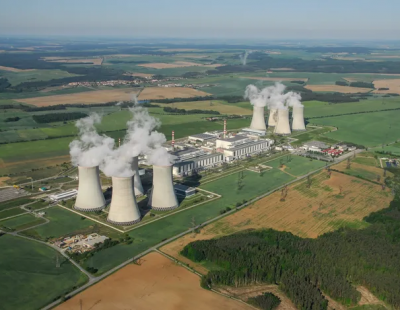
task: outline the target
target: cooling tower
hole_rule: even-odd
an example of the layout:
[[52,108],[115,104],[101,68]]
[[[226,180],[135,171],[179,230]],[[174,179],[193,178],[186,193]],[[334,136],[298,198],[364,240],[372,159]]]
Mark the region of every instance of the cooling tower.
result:
[[260,107],[254,106],[253,109],[253,115],[250,127],[250,129],[267,131],[266,130],[266,127],[264,115],[264,107]]
[[275,127],[277,122],[277,109],[270,109],[270,112],[268,122],[268,127]]
[[278,118],[277,123],[275,127],[274,133],[280,135],[287,135],[291,134],[290,126],[289,121],[289,110],[287,109],[278,109]]
[[132,225],[139,222],[141,220],[141,216],[136,200],[135,196],[134,191],[133,177],[112,177],[113,190],[111,203],[107,221],[113,224],[125,226]]
[[140,177],[139,173],[138,162],[138,158],[136,155],[134,158],[133,156],[132,167],[132,171],[135,173],[133,177],[134,191],[135,196],[142,196],[144,193],[143,188]]
[[153,166],[153,184],[148,204],[152,209],[157,210],[163,211],[170,210],[174,209],[178,207],[178,201],[176,197],[173,183],[172,172],[172,166]]
[[304,117],[304,107],[302,106],[300,107],[293,107],[292,122],[292,130],[295,131],[301,131],[307,129],[305,128]]
[[98,211],[104,208],[106,203],[104,197],[101,186],[99,175],[99,166],[89,167],[84,167],[78,166],[79,175],[78,194],[76,200],[74,208],[77,210],[86,212],[93,211]]

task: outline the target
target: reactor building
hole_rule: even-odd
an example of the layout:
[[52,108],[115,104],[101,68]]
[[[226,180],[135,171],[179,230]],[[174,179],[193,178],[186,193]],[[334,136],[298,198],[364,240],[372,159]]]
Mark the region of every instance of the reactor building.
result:
[[99,174],[99,166],[90,167],[86,167],[78,166],[79,177],[78,188],[78,192],[74,208],[77,210],[85,212],[90,212],[102,210],[106,204],[102,190]]
[[306,130],[305,126],[304,117],[304,106],[300,106],[298,107],[294,106],[293,108],[292,115],[292,130],[295,131],[301,131]]
[[107,221],[115,225],[127,226],[135,224],[141,221],[141,214],[138,207],[135,196],[134,187],[134,177],[112,177],[112,181],[113,189],[111,202],[109,211]]
[[143,187],[141,181],[139,173],[138,158],[138,156],[134,156],[133,159],[131,166],[133,173],[134,171],[133,180],[134,192],[135,196],[142,196],[144,193]]
[[149,199],[148,204],[152,209],[160,211],[167,211],[175,209],[179,206],[177,198],[175,193],[173,181],[172,170],[172,165],[168,166],[159,166],[153,165],[153,184],[150,195]]
[[277,112],[279,110],[275,109],[270,109],[270,112],[268,120],[268,127],[275,127],[277,122],[277,117],[278,119]]
[[280,135],[290,135],[291,133],[291,131],[289,121],[289,110],[287,109],[278,109],[277,122],[274,131],[275,134]]
[[252,120],[250,125],[250,129],[252,129],[262,131],[266,131],[267,128],[266,127],[264,113],[264,107],[253,106],[253,113]]

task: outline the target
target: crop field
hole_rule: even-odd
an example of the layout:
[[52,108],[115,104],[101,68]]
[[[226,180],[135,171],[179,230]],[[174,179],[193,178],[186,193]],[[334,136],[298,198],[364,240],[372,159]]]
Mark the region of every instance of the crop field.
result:
[[[286,77],[287,78],[281,77],[253,77],[245,76],[244,78],[257,80],[268,81],[273,81],[277,82],[282,81],[289,81],[289,82],[294,80],[294,78]],[[300,81],[307,82],[308,80],[308,78],[300,78],[296,77],[295,79],[296,81]]]
[[[270,228],[283,231],[288,231],[302,237],[315,238],[324,233],[343,227],[363,228],[368,224],[361,220],[370,213],[387,207],[392,198],[389,190],[382,190],[379,185],[337,172],[332,172],[330,179],[325,171],[313,175],[310,189],[306,179],[290,185],[286,196],[283,202],[281,190],[276,192],[239,211],[205,227],[197,236],[187,235],[165,246],[161,250],[168,254],[177,258],[185,263],[189,263],[193,267],[194,263],[186,260],[178,254],[186,244],[198,239],[208,239],[229,234],[248,229]],[[196,269],[200,272],[206,272],[203,265],[196,264]]]
[[38,218],[30,214],[25,214],[20,216],[19,216],[9,219],[1,221],[0,222],[0,226],[10,229],[15,230],[19,230],[27,228],[36,225],[40,224],[44,222],[45,222],[42,218]]
[[330,85],[307,85],[304,87],[311,90],[314,92],[329,92],[350,93],[366,93],[372,91],[372,89],[370,88],[350,87],[350,86]]
[[[367,158],[358,157],[352,161],[349,169],[347,169],[347,162],[342,162],[336,165],[332,166],[332,169],[335,169],[349,175],[359,177],[368,180],[380,183],[383,183],[384,179],[385,179],[384,174],[384,170],[380,167],[370,165],[366,165]],[[392,176],[392,173],[386,171],[386,176]],[[372,157],[371,164],[372,160],[376,160]]]
[[[13,216],[20,215],[18,214],[26,213],[26,211],[20,208],[13,208],[8,210],[0,211],[0,220]],[[0,221],[0,225],[1,227],[1,223]]]
[[17,72],[26,72],[33,71],[36,69],[21,69],[10,67],[0,66],[0,70],[4,71]]
[[334,144],[338,142],[338,141],[331,138],[326,137],[325,134],[329,132],[334,130],[334,128],[326,127],[325,128],[308,131],[292,137],[297,140],[291,143],[292,146],[300,146],[306,142],[314,140],[320,141],[329,144]]
[[352,142],[369,147],[389,143],[395,141],[400,138],[400,122],[398,121],[400,117],[400,110],[394,110],[392,111],[386,111],[352,115],[346,115],[338,117],[332,117],[313,119],[312,122],[321,125],[336,126],[338,130],[326,134],[327,137],[340,141]]
[[63,209],[59,207],[51,207],[53,208],[46,209],[46,213],[45,217],[49,219],[51,223],[38,227],[38,228],[25,231],[24,234],[32,236],[36,236],[42,239],[52,238],[56,238],[61,237],[67,235],[72,235],[76,232],[87,228],[94,225],[95,223],[88,219],[83,219],[79,215],[67,210]]
[[[313,160],[305,157],[288,155],[289,156],[284,156],[271,161],[266,162],[265,165],[270,166],[276,169],[279,169],[284,172],[288,174],[296,177],[301,176],[320,168],[325,166],[326,164],[325,162],[317,160]],[[280,166],[283,165],[283,167]]]
[[376,80],[373,82],[376,89],[383,88],[390,88],[387,90],[375,90],[374,93],[395,93],[400,94],[400,79],[392,79],[388,80],[385,79],[381,80]]
[[45,57],[42,59],[48,62],[66,63],[68,64],[75,63],[82,64],[86,64],[101,65],[103,60],[104,59],[99,57],[97,58],[83,58],[65,57]]
[[16,199],[5,201],[0,203],[0,211],[9,209],[22,205],[32,202],[32,200],[26,197],[22,197]]
[[248,115],[252,115],[251,105],[249,103],[247,109],[236,105],[237,104],[229,104],[216,100],[211,100],[213,101],[207,100],[209,101],[203,101],[181,102],[177,102],[170,104],[164,104],[158,103],[156,104],[162,107],[170,107],[189,110],[197,109],[206,110],[211,110],[220,112],[222,114],[227,114]]
[[56,69],[48,70],[42,70],[34,69],[36,70],[30,69],[24,70],[12,68],[8,68],[9,70],[3,68],[7,67],[1,67],[0,65],[0,70],[6,70],[4,71],[0,71],[0,76],[6,77],[12,85],[16,85],[24,82],[31,81],[45,81],[53,79],[57,79],[61,78],[78,76],[77,74],[73,74],[66,71]]
[[199,277],[186,269],[176,264],[159,253],[151,253],[142,258],[143,264],[139,265],[130,264],[122,269],[57,307],[56,310],[75,310],[82,304],[84,309],[88,309],[94,305],[96,310],[106,310],[113,309],[117,310],[130,309],[134,305],[134,310],[148,310],[159,309],[161,304],[163,310],[171,310],[186,309],[201,310],[205,309],[216,310],[222,309],[239,310],[249,310],[253,308],[237,301],[219,295],[207,290],[202,289],[199,284]]
[[140,100],[157,99],[181,98],[188,98],[200,96],[207,96],[211,94],[191,88],[177,87],[147,87],[140,93],[139,98]]
[[204,64],[191,62],[183,61],[176,61],[172,63],[153,63],[139,64],[138,66],[142,67],[158,69],[174,68],[189,67],[198,66],[210,68],[213,68],[218,67],[223,65],[221,64],[210,64],[206,65]]
[[55,260],[58,253],[49,247],[39,243],[8,235],[4,235],[0,237],[0,246],[2,250],[0,252],[0,286],[2,289],[0,291],[1,309],[17,309],[24,310],[39,309],[65,293],[75,287],[83,285],[87,280],[86,276],[62,256],[60,254],[60,268],[56,267]]
[[132,88],[120,88],[122,89],[102,90],[90,91],[70,94],[62,95],[58,95],[39,97],[30,98],[24,99],[16,99],[17,101],[28,104],[34,105],[39,107],[66,104],[81,103],[85,104],[102,103],[110,102],[115,101],[127,101],[131,99],[132,95],[138,92],[138,89]]

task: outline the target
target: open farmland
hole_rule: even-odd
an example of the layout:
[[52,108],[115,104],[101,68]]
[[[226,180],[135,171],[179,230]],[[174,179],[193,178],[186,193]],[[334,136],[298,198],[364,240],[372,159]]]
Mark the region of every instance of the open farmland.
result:
[[19,216],[9,219],[0,221],[0,227],[3,227],[14,230],[19,230],[23,229],[40,224],[41,224],[45,222],[42,218],[38,218],[30,214],[24,214],[20,216]]
[[34,105],[39,107],[66,104],[81,103],[86,104],[103,103],[115,101],[126,101],[131,100],[132,95],[138,92],[138,88],[121,88],[123,89],[100,90],[84,92],[62,95],[55,95],[42,97],[38,97],[23,99],[15,99],[19,102]]
[[277,81],[275,82],[283,81],[294,81],[292,80],[307,82],[308,80],[308,78],[292,78],[286,77],[288,78],[282,77],[253,77],[245,76],[244,78],[257,80],[270,81]]
[[173,87],[169,88],[165,87],[147,87],[140,93],[139,98],[141,100],[156,99],[160,99],[183,98],[188,98],[202,96],[207,96],[211,94],[205,92],[190,88],[178,87]]
[[135,310],[150,310],[162,308],[164,310],[181,310],[186,309],[201,310],[205,309],[218,310],[222,309],[231,310],[249,310],[253,308],[242,303],[219,295],[210,291],[202,289],[199,284],[200,280],[198,276],[171,261],[167,258],[158,253],[152,253],[143,257],[141,265],[137,265],[131,264],[118,271],[104,280],[74,297],[56,308],[58,310],[76,310],[82,301],[82,310],[96,309],[97,310],[107,310],[112,309],[119,310],[132,309],[133,304]]
[[0,70],[8,71],[13,72],[24,72],[33,71],[36,69],[21,69],[10,67],[0,66]]
[[[281,202],[282,194],[280,190],[239,211],[203,228],[201,232],[195,236],[187,235],[161,248],[162,251],[194,267],[194,262],[185,259],[179,253],[185,245],[195,240],[207,239],[230,234],[248,229],[254,229],[271,228],[276,230],[287,231],[302,237],[315,238],[322,234],[339,228],[343,226],[358,228],[365,227],[366,223],[362,222],[363,218],[370,213],[387,207],[392,198],[388,190],[382,191],[381,186],[350,176],[334,171],[329,179],[327,173],[323,171],[313,176],[311,188],[307,188],[307,181],[303,180],[290,185],[285,199]],[[208,269],[197,263],[196,268],[199,272],[206,273]]]
[[373,89],[369,88],[351,87],[350,86],[330,85],[307,85],[304,87],[311,90],[314,92],[330,92],[351,93],[366,93],[371,91]]
[[[400,79],[382,79],[380,80],[375,80],[373,83],[376,89],[375,91],[374,89],[374,93],[379,93],[383,94],[388,93],[395,93],[400,94]],[[390,88],[387,90],[377,90],[380,88]]]
[[274,160],[266,162],[265,165],[278,169],[292,176],[298,177],[306,174],[324,166],[326,163],[322,161],[309,159],[304,157],[288,155],[289,156],[283,156]]
[[0,237],[0,245],[1,249],[0,254],[0,301],[0,308],[5,310],[12,309],[26,310],[39,309],[69,291],[73,288],[84,284],[87,280],[86,276],[62,256],[60,254],[60,267],[56,268],[55,259],[58,254],[55,250],[47,246],[33,241],[29,241],[22,238],[8,235],[4,235]]
[[221,66],[224,66],[221,64],[207,64],[209,65],[204,64],[191,62],[181,61],[174,61],[176,62],[168,63],[153,63],[139,64],[138,66],[147,68],[162,69],[174,68],[191,67],[197,66],[209,68],[213,68]]
[[[220,112],[222,114],[227,114],[248,115],[252,115],[251,105],[248,103],[248,109],[238,106],[234,104],[227,104],[220,101],[212,100],[204,101],[181,102],[177,102],[170,104],[164,104],[158,103],[156,104],[162,107],[170,107],[189,110],[197,109],[206,110],[211,110]],[[209,104],[212,102],[212,105]]]
[[69,64],[71,63],[76,64],[86,64],[101,65],[103,61],[103,58],[82,58],[64,57],[45,57],[42,59],[48,62],[66,63]]

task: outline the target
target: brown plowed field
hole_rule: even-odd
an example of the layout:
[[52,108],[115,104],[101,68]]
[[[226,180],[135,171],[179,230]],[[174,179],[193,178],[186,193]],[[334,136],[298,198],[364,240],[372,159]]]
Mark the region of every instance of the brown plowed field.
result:
[[103,103],[115,101],[126,101],[130,100],[133,94],[138,92],[138,88],[121,88],[123,89],[100,90],[84,92],[61,95],[46,96],[23,99],[17,99],[16,101],[33,105],[41,107],[42,106],[48,106],[64,104],[70,104],[79,103],[88,104]]
[[[384,79],[380,80],[375,80],[373,83],[376,89],[375,91],[374,89],[374,93],[395,93],[400,94],[400,79]],[[378,90],[378,88],[389,88],[389,90]]]
[[13,72],[24,72],[33,71],[36,69],[21,69],[10,67],[0,66],[0,70],[8,71]]
[[332,85],[306,85],[305,88],[309,89],[316,92],[330,92],[351,93],[364,93],[369,92],[373,89],[369,88],[363,88],[346,86]]
[[[147,255],[143,258],[143,262],[140,266],[131,264],[122,269],[67,301],[56,308],[58,310],[75,310],[79,309],[84,310],[126,310],[130,309],[135,310],[204,310],[250,310],[254,308],[237,301],[222,296],[204,289],[200,288],[200,278],[186,269],[176,264],[159,253],[152,253]],[[82,300],[82,307],[79,305]]]
[[102,58],[79,58],[61,57],[45,57],[42,59],[48,62],[68,63],[90,63],[94,65],[101,65],[103,60]]
[[217,236],[221,236],[247,229],[255,229],[270,228],[282,231],[288,231],[302,237],[315,238],[324,233],[337,229],[342,226],[346,225],[357,228],[362,228],[367,224],[361,221],[365,216],[388,206],[392,199],[389,190],[382,190],[379,185],[334,171],[329,179],[325,171],[324,171],[312,177],[312,187],[308,189],[305,179],[290,185],[285,201],[281,201],[281,191],[276,192],[239,211],[203,228],[201,232],[195,236],[187,235],[163,247],[162,251],[186,263],[201,273],[206,273],[207,269],[202,266],[184,258],[179,253],[185,245],[193,241],[203,239],[210,239]]
[[140,93],[139,98],[140,100],[153,99],[179,98],[188,98],[200,96],[209,96],[210,94],[205,92],[190,88],[180,87],[147,87]]

